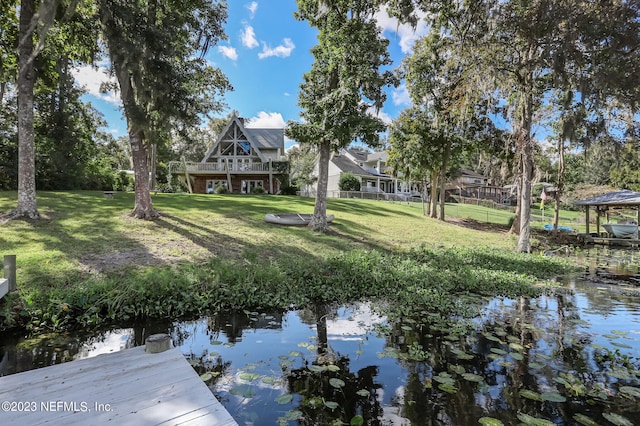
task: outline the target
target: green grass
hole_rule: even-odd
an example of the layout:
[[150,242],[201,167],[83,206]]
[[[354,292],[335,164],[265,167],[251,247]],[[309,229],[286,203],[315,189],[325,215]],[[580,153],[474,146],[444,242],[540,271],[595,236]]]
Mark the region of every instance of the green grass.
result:
[[[131,219],[128,214],[133,207],[133,193],[118,193],[114,199],[105,199],[101,192],[38,192],[38,205],[42,221],[14,220],[0,226],[0,254],[17,254],[17,279],[20,293],[0,303],[0,322],[6,327],[61,328],[70,325],[100,324],[106,320],[150,316],[171,317],[196,314],[211,309],[298,305],[314,300],[345,300],[398,294],[398,284],[394,267],[395,263],[413,265],[402,256],[419,246],[441,249],[443,259],[453,256],[445,250],[468,247],[483,253],[487,248],[510,249],[515,246],[515,238],[501,229],[490,231],[476,230],[424,217],[419,204],[343,199],[329,199],[328,210],[336,218],[329,235],[314,233],[306,228],[277,226],[263,222],[264,214],[274,212],[312,212],[314,200],[292,196],[257,195],[253,196],[217,195],[157,194],[153,199],[154,207],[162,214],[159,220],[148,222]],[[378,287],[369,289],[367,281],[353,274],[343,276],[332,266],[351,253],[366,253],[354,258],[380,278]],[[442,277],[435,266],[419,271],[411,268],[409,275],[420,277],[421,286],[438,277],[442,295],[456,281],[445,277],[465,277],[473,287],[476,274],[469,271],[451,271]],[[0,211],[8,211],[16,205],[16,193],[0,191]],[[538,266],[522,259],[524,270],[540,270]],[[380,262],[389,264],[391,268],[379,269]],[[510,215],[506,211],[498,223]]]

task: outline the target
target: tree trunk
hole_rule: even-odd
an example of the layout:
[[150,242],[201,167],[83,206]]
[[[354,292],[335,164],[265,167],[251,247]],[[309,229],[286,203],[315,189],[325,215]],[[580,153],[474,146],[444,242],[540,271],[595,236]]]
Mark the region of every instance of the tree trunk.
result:
[[560,202],[560,197],[563,191],[564,185],[565,165],[564,150],[565,152],[564,140],[561,138],[559,138],[558,149],[558,157],[559,155],[558,163],[557,186],[555,196],[554,223],[553,234],[552,232],[553,237],[556,237],[558,233],[559,220]]
[[35,80],[33,58],[33,30],[31,26],[35,11],[34,0],[22,0],[20,8],[19,37],[19,67],[17,83],[18,88],[18,202],[16,210],[11,215],[15,217],[27,217],[31,219],[39,219],[40,215],[37,210],[36,197],[35,162],[34,113],[33,109],[34,85]]
[[439,220],[445,221],[445,216],[446,194],[445,190],[446,180],[446,171],[448,168],[449,159],[451,154],[451,144],[447,144],[444,152],[442,169],[440,175],[440,211]]
[[533,167],[534,163],[533,156],[533,144],[531,140],[531,130],[533,103],[532,95],[528,92],[523,101],[517,142],[521,160],[521,183],[522,189],[520,195],[520,231],[518,243],[516,249],[519,252],[524,252],[528,253],[531,251],[530,240],[531,191],[531,182],[533,174]]
[[325,140],[320,143],[319,148],[318,172],[317,191],[313,216],[308,226],[313,230],[325,233],[329,231],[326,214],[327,203],[328,169],[331,151],[331,142]]
[[438,178],[439,174],[437,171],[433,171],[431,176],[430,195],[429,213],[429,217],[433,218],[437,218],[437,202],[438,182]]
[[131,215],[137,218],[148,220],[157,218],[159,215],[153,208],[149,190],[148,146],[144,143],[144,133],[134,125],[129,125],[129,137],[131,146],[134,165],[134,172],[135,204]]

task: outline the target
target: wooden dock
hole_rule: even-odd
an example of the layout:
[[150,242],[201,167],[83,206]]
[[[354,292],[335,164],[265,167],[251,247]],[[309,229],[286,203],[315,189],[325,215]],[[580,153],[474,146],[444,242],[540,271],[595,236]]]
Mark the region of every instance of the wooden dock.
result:
[[586,244],[594,244],[611,246],[620,247],[627,247],[636,248],[640,247],[640,239],[631,239],[613,238],[599,234],[579,234],[578,237],[581,240]]
[[0,377],[0,424],[5,425],[178,425],[229,426],[237,424],[186,360],[181,352],[175,348],[159,353],[147,353],[144,346],[122,351],[56,365],[12,375]]

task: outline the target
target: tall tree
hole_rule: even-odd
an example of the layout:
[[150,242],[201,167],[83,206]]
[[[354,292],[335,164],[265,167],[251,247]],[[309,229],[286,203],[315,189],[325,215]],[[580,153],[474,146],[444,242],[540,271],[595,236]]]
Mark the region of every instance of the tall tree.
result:
[[383,38],[374,16],[383,2],[378,0],[297,0],[298,10],[295,15],[297,19],[307,21],[309,25],[319,30],[318,43],[311,51],[315,59],[310,71],[305,74],[300,88],[298,105],[303,109],[301,115],[303,123],[289,122],[286,135],[302,143],[316,144],[318,148],[318,172],[317,191],[313,216],[309,226],[313,230],[327,232],[328,226],[326,218],[328,171],[331,152],[348,145],[356,139],[373,146],[379,142],[379,135],[385,128],[384,123],[372,114],[383,106],[385,99],[384,86],[396,83],[391,71],[382,71],[381,68],[392,63],[387,50],[388,40]]
[[135,204],[132,214],[135,218],[152,219],[158,216],[152,205],[149,189],[149,179],[151,146],[165,135],[170,135],[172,131],[186,133],[188,129],[200,123],[200,114],[220,111],[224,105],[217,98],[231,87],[223,72],[209,65],[202,56],[212,46],[225,36],[223,26],[227,16],[225,1],[188,0],[177,3],[168,3],[155,0],[98,0],[98,6],[102,28],[113,70],[117,80],[127,122],[135,175]]

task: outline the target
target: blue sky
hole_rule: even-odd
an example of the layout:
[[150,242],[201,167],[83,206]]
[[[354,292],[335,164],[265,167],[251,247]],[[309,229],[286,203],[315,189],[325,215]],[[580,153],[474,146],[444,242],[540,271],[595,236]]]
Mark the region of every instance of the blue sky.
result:
[[[228,4],[228,19],[225,27],[228,38],[212,48],[205,57],[226,74],[235,90],[226,94],[224,99],[228,107],[220,116],[237,109],[240,116],[249,118],[253,127],[283,127],[288,120],[298,120],[300,109],[297,105],[298,90],[304,73],[310,69],[313,59],[309,49],[317,43],[315,30],[309,27],[307,22],[294,20],[293,14],[297,8],[295,0],[261,1],[242,1],[230,0]],[[126,135],[126,124],[122,117],[118,95],[114,93],[100,94],[99,85],[107,79],[103,69],[86,66],[78,69],[76,76],[78,83],[86,88],[89,93],[86,97],[105,117],[108,123],[107,130],[117,137]],[[401,26],[381,10],[377,15],[378,23],[384,30],[384,34],[390,41],[390,51],[395,67],[410,50],[416,38],[427,33],[424,24],[414,30],[407,26]],[[397,117],[400,111],[410,105],[404,86],[388,89],[388,100],[378,115],[387,122]],[[287,141],[287,147],[292,145],[293,141]]]

